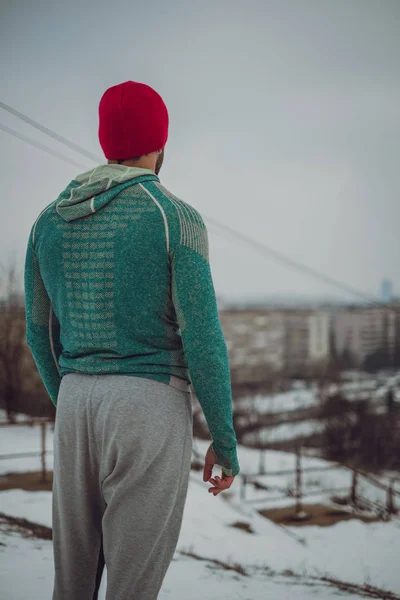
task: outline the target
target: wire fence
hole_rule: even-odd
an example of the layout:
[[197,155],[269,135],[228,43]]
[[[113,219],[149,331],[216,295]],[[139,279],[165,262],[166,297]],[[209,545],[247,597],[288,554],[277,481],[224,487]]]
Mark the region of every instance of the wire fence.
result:
[[48,476],[49,470],[47,466],[46,458],[48,454],[52,454],[53,450],[47,448],[46,437],[47,439],[47,429],[55,423],[43,418],[33,418],[28,421],[22,422],[16,422],[12,424],[6,423],[1,423],[2,426],[9,425],[13,426],[22,425],[29,426],[40,425],[40,439],[41,451],[35,451],[16,453],[0,454],[0,460],[15,459],[23,458],[40,457],[41,461],[41,475],[40,482],[45,483],[49,481]]
[[[239,473],[241,501],[263,503],[279,502],[283,499],[294,498],[295,515],[300,519],[303,514],[304,500],[309,497],[342,493],[347,493],[347,499],[352,508],[359,511],[366,510],[372,511],[382,519],[388,520],[400,513],[400,480],[394,477],[390,479],[389,483],[380,481],[377,477],[363,470],[337,462],[322,466],[304,466],[304,459],[315,458],[307,455],[299,446],[296,451],[295,468],[278,470],[266,470],[265,465],[265,450],[260,450],[259,469],[256,473]],[[44,418],[34,418],[25,422],[17,422],[12,425],[40,426],[40,451],[35,451],[1,454],[0,461],[24,458],[40,457],[41,467],[40,483],[48,482],[49,471],[46,459],[49,454],[53,454],[53,450],[47,447],[47,429],[54,426],[54,422]],[[311,473],[321,473],[338,470],[344,471],[350,475],[350,484],[321,488],[314,490],[306,489],[304,482],[304,476]],[[275,484],[271,485],[265,483],[266,478],[293,477],[295,482],[293,489]],[[361,488],[362,482],[366,482],[370,486],[380,491],[380,499],[370,499]],[[276,496],[272,496],[249,498],[247,492],[249,485],[259,491],[276,492]],[[198,451],[194,443],[192,453],[194,463],[199,464],[204,458]]]
[[[265,450],[261,451],[260,458],[260,468],[258,472],[249,474],[240,474],[241,483],[240,496],[243,501],[262,503],[263,502],[279,502],[285,498],[294,498],[295,516],[300,519],[306,514],[303,508],[305,499],[314,496],[321,496],[342,493],[347,493],[346,499],[353,509],[360,512],[367,510],[372,511],[380,518],[388,520],[399,513],[400,503],[400,481],[394,477],[390,479],[389,483],[384,483],[366,471],[337,462],[324,466],[304,466],[302,458],[316,458],[304,454],[299,447],[296,451],[296,461],[295,468],[276,471],[266,471],[263,467],[263,458]],[[306,489],[304,485],[304,475],[311,473],[323,473],[336,470],[346,472],[350,477],[349,485],[341,485],[330,487],[323,487],[316,490]],[[264,480],[269,477],[288,477],[294,477],[295,484],[293,489],[267,485],[258,480]],[[248,498],[246,488],[250,485],[259,490],[278,491],[280,495],[264,497]],[[380,498],[372,500],[360,487],[363,482],[369,486],[380,491]]]
[[[384,520],[389,520],[400,512],[400,479],[393,477],[387,485],[369,473],[357,468],[337,462],[322,466],[313,466],[309,467],[303,465],[303,458],[315,458],[315,456],[309,456],[297,447],[296,454],[296,464],[294,469],[270,470],[265,470],[265,450],[260,450],[260,458],[259,471],[254,473],[239,473],[241,501],[249,502],[264,503],[278,502],[288,498],[293,498],[294,502],[295,516],[300,519],[307,514],[303,511],[304,501],[308,497],[347,493],[348,502],[354,510],[361,512],[366,510],[373,511],[375,515]],[[350,484],[321,488],[314,490],[304,489],[304,475],[311,473],[323,473],[339,469],[350,475]],[[295,485],[293,490],[281,486],[266,484],[259,481],[274,477],[289,477],[295,478]],[[381,490],[383,497],[379,500],[372,500],[363,493],[360,485],[362,481],[366,482],[371,486]],[[277,492],[276,496],[249,498],[246,491],[249,485],[258,490],[272,491]],[[193,452],[196,461],[204,460],[202,456],[194,447]]]

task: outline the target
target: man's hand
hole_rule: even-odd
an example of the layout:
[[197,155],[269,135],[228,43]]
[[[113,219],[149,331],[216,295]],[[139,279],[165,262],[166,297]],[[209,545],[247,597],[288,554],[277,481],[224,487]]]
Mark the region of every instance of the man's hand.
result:
[[207,492],[213,493],[214,497],[224,490],[230,488],[235,478],[234,476],[228,476],[221,470],[221,477],[218,476],[212,477],[212,471],[213,467],[216,463],[216,457],[211,447],[208,448],[205,459],[205,464],[203,472],[203,481],[208,481],[212,483],[214,487],[209,488]]

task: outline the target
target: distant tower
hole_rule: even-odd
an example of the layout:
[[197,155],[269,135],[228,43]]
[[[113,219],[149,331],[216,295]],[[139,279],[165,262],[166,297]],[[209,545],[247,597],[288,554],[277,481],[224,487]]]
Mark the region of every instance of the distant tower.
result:
[[392,281],[388,279],[384,279],[383,281],[382,279],[381,289],[381,293],[382,299],[384,303],[389,303],[392,301],[393,291],[393,286]]

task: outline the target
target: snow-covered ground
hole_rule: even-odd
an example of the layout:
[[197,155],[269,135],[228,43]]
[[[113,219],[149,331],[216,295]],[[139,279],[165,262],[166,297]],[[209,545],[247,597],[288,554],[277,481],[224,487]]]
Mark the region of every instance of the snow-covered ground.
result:
[[[307,545],[301,544],[284,530],[260,516],[248,505],[238,502],[235,495],[213,496],[207,493],[208,484],[202,482],[199,473],[192,473],[181,532],[175,557],[164,582],[160,600],[175,599],[234,598],[244,600],[259,600],[269,597],[279,600],[301,600],[312,597],[333,600],[337,597],[337,591],[315,582],[311,577],[322,574],[361,584],[367,581],[377,586],[396,591],[400,591],[400,578],[398,573],[399,527],[393,523],[364,524],[356,521],[338,524],[330,528],[307,527],[301,529],[301,536],[307,540]],[[20,535],[2,532],[0,534],[0,577],[4,598],[8,600],[36,599],[50,597],[53,573],[51,541],[23,539]],[[1,492],[1,511],[11,516],[22,517],[51,527],[51,492],[25,492],[21,490]],[[248,577],[218,568],[211,562],[201,561],[182,555],[182,550],[210,559],[218,559],[231,564],[238,563],[249,573]],[[249,523],[255,533],[251,534],[230,526],[237,521]],[[106,578],[102,585],[101,600],[105,598]],[[287,569],[298,577],[284,576]]]
[[[265,476],[258,477],[257,481],[268,486],[269,490],[257,490],[247,485],[246,496],[258,508],[270,508],[272,500],[275,506],[283,506],[294,503],[290,493],[295,487],[295,475],[296,459],[295,454],[271,450],[265,452],[264,457]],[[0,457],[9,454],[37,453],[37,455],[13,458],[0,458],[0,476],[10,472],[16,472],[39,471],[41,467],[41,430],[39,425],[30,426],[19,424],[0,428]],[[316,502],[329,500],[330,495],[322,492],[319,496],[315,495],[318,490],[328,489],[343,490],[343,494],[350,489],[352,474],[350,470],[339,468],[333,468],[334,464],[318,458],[303,456],[302,461],[303,469],[320,467],[324,469],[330,467],[327,471],[303,473],[303,485],[306,501],[308,492],[312,493],[312,501]],[[239,460],[242,473],[250,474],[260,472],[260,451],[239,445]],[[370,484],[361,477],[358,486],[360,495],[372,501],[384,504],[386,499],[385,492],[377,487]],[[53,427],[48,423],[46,430],[46,465],[48,470],[53,470]],[[203,456],[210,442],[194,439],[194,448]],[[291,471],[289,475],[281,476],[269,475],[268,472]],[[277,490],[283,490],[287,492],[287,496],[277,501]],[[380,477],[382,483],[388,485],[389,478]],[[400,476],[396,487],[400,492]],[[237,493],[239,493],[239,480],[236,484]]]
[[[36,453],[41,453],[41,430],[38,424],[32,426],[24,424],[18,424],[10,426],[0,426],[0,476],[8,472],[13,472],[36,471],[41,469],[41,461],[40,456],[30,456],[11,458],[3,458],[4,455],[8,455]],[[46,465],[49,470],[53,470],[53,457],[52,453],[53,445],[53,429],[50,423],[46,423],[46,448],[48,451],[46,454]],[[0,416],[4,412],[0,410]]]
[[297,385],[295,388],[289,391],[272,394],[256,394],[250,397],[244,397],[237,401],[236,405],[242,409],[249,409],[256,414],[269,414],[280,413],[313,407],[318,405],[317,391],[317,387],[313,386],[309,389],[305,387],[299,389]]
[[[31,421],[32,420],[30,416],[20,413],[15,415],[15,421],[21,423],[26,423]],[[6,411],[4,409],[0,409],[0,423],[8,423]]]
[[306,437],[323,432],[325,424],[322,420],[311,419],[293,423],[283,423],[280,425],[273,427],[265,427],[249,433],[245,434],[244,441],[247,444],[253,444],[257,443],[270,444]]
[[[272,523],[260,515],[258,509],[294,503],[292,498],[281,493],[294,487],[294,473],[283,476],[265,475],[258,480],[269,486],[269,490],[256,490],[250,485],[246,487],[246,502],[240,499],[240,478],[236,479],[231,489],[215,497],[206,492],[210,484],[202,482],[202,472],[192,471],[182,528],[175,557],[165,579],[160,600],[232,598],[239,600],[256,600],[269,597],[279,600],[301,600],[316,597],[326,600],[337,598],[337,590],[309,578],[324,574],[359,584],[368,583],[400,593],[400,574],[398,568],[398,555],[400,551],[400,521],[394,518],[391,522],[363,523],[355,520],[342,522],[330,527],[283,528]],[[8,532],[4,527],[0,529],[0,579],[2,583],[0,598],[7,600],[50,597],[53,573],[52,550],[51,542],[24,538],[16,532]],[[22,490],[0,492],[0,511],[10,516],[23,517],[36,523],[51,526],[51,492],[26,492]],[[21,425],[0,428],[0,454],[40,451],[40,427]],[[351,474],[344,469],[335,468],[303,475],[305,491],[320,490],[320,494],[312,497],[312,503],[325,502],[330,498],[322,489],[350,486]],[[288,453],[268,451],[265,455],[265,467],[268,472],[295,469],[295,456]],[[40,460],[40,456],[0,460],[1,472],[40,470]],[[260,451],[240,446],[238,450],[241,472],[249,474],[259,472]],[[210,559],[218,559],[231,564],[238,563],[250,573],[248,577],[218,567],[210,561],[202,561],[183,555],[182,550]],[[368,498],[384,501],[380,489],[361,480],[360,491]],[[304,467],[328,466],[327,462],[317,458],[304,457]],[[205,454],[209,441],[195,439],[194,446],[201,456]],[[248,523],[253,530],[253,534],[231,526],[236,521]],[[47,432],[47,448],[52,449],[53,431],[49,425]],[[106,577],[103,579],[101,600],[105,598]],[[52,468],[52,453],[47,456],[48,469]],[[288,570],[297,576],[285,575]],[[23,571],[24,578],[17,576]]]
[[[238,416],[238,425],[257,423],[260,415],[270,415],[281,416],[283,423],[273,426],[268,425],[246,434],[243,441],[247,444],[257,444],[288,442],[318,434],[324,430],[325,422],[316,418],[321,402],[319,396],[320,392],[316,382],[308,387],[304,382],[294,381],[290,390],[273,394],[256,394],[235,400],[235,408],[241,413],[247,413],[246,416]],[[385,399],[388,391],[393,390],[394,400],[400,403],[400,373],[392,374],[382,372],[375,376],[360,372],[347,372],[340,384],[330,384],[323,392],[330,394],[340,393],[348,400],[369,400],[375,404],[375,412],[386,411]],[[301,421],[295,421],[299,411],[304,412],[307,418]],[[200,411],[200,419],[205,422],[204,416]]]
[[[274,394],[256,394],[248,397],[244,397],[237,401],[237,406],[243,409],[249,409],[256,414],[266,414],[283,413],[296,410],[317,407],[320,403],[318,396],[318,387],[315,383],[308,388],[303,382],[294,382],[291,390]],[[392,374],[381,374],[374,376],[369,376],[364,373],[354,373],[352,378],[344,380],[339,384],[330,384],[326,391],[332,394],[340,391],[349,400],[365,398],[381,402],[388,390],[392,389],[396,400],[400,403],[400,373]]]
[[[209,562],[201,561],[182,555],[177,551],[167,573],[158,600],[220,600],[224,599],[241,600],[264,600],[269,597],[278,600],[309,600],[314,597],[323,600],[337,600],[339,596],[344,600],[353,600],[359,596],[344,593],[339,595],[336,589],[326,584],[308,579],[304,576],[297,577],[281,575],[271,576],[270,572],[255,569],[247,576],[219,568]],[[6,546],[0,546],[0,563],[1,597],[5,600],[40,600],[51,597],[53,584],[53,559],[51,542],[41,540],[25,539],[17,534],[10,534],[5,537],[1,535],[1,540]],[[98,600],[105,600],[107,575],[105,569]]]

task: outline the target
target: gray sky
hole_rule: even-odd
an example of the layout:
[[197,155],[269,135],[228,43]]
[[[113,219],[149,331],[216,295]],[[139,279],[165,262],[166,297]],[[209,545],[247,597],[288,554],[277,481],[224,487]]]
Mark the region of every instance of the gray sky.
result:
[[[2,0],[0,10],[1,100],[100,156],[97,134],[97,106],[106,87],[131,79],[151,84],[163,97],[170,112],[170,135],[160,179],[172,192],[198,209],[205,219],[209,215],[304,263],[371,294],[378,294],[382,277],[392,278],[395,290],[400,295],[400,184],[398,163],[400,154],[400,0],[269,0],[184,2],[154,0],[150,3],[127,1],[24,1]],[[0,250],[4,263],[13,251],[23,266],[28,233],[36,217],[80,171],[0,131],[1,193]],[[217,235],[217,230],[209,224],[211,265],[217,292],[223,296],[287,294],[336,294],[335,290]],[[89,167],[93,165],[0,109],[0,122],[65,153]]]

